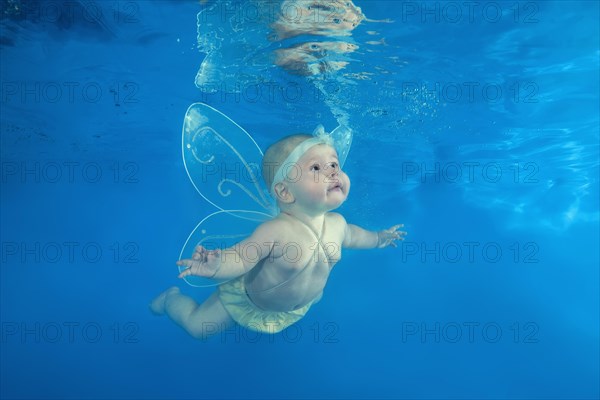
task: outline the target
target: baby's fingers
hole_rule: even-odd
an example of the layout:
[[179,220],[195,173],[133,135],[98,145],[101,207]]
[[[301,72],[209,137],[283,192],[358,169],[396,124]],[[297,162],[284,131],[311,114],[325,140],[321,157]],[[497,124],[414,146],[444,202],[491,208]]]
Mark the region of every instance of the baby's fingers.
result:
[[389,230],[392,232],[397,236],[395,237],[401,240],[404,240],[403,236],[407,236],[407,232],[405,231],[401,231],[398,229],[404,227],[404,224],[399,224],[394,226]]
[[[395,225],[388,229],[388,231],[393,232],[397,232],[400,228],[404,227],[404,224],[397,224],[399,225]],[[401,230],[400,232],[402,232]]]
[[202,259],[206,251],[207,250],[200,245],[199,245],[197,246],[196,246],[195,250],[192,256],[192,259],[197,260]]
[[197,262],[189,259],[184,259],[176,262],[177,265],[181,267],[185,267],[185,268],[178,276],[178,278],[182,278],[189,275],[192,275],[192,267],[197,264]]
[[187,276],[191,274],[191,269],[188,268],[181,272],[178,276],[178,278],[185,278],[183,277]]
[[176,264],[181,267],[191,268],[195,263],[195,261],[190,259],[184,259],[177,261]]

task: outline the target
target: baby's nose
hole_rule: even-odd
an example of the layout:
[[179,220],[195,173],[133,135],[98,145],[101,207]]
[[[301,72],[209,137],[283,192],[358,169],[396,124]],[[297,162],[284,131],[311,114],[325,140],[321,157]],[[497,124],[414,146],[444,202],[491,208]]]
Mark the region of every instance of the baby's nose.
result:
[[336,177],[339,173],[339,168],[337,167],[329,167],[329,170],[327,171],[331,178],[332,177]]

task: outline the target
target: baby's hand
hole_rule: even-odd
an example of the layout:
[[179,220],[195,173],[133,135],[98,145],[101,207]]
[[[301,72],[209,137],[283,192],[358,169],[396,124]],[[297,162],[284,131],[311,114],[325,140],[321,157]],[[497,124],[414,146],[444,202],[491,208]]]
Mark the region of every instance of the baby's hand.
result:
[[178,276],[180,279],[190,275],[200,276],[209,278],[213,278],[217,273],[221,266],[221,250],[208,250],[200,245],[196,247],[191,259],[183,259],[176,262],[177,266],[184,266],[188,269],[183,270]]
[[393,226],[388,229],[377,232],[378,238],[377,248],[382,248],[386,247],[390,245],[394,247],[397,247],[395,240],[404,240],[404,236],[408,233],[405,231],[399,231],[398,229],[404,226],[403,224]]

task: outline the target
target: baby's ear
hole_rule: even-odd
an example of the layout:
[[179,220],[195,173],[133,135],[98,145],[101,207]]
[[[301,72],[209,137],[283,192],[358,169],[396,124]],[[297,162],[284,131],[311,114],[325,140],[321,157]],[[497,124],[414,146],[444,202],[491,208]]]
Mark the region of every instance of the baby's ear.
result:
[[289,191],[288,186],[281,182],[275,185],[274,189],[277,200],[287,204],[293,203],[294,199],[293,194]]

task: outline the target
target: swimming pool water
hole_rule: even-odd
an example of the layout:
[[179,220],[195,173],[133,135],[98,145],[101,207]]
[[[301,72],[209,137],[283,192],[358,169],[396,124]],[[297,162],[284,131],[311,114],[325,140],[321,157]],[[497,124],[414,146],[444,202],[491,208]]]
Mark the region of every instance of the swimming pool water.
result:
[[[525,398],[593,399],[599,397],[599,249],[598,215],[599,2],[423,2],[355,1],[367,18],[349,36],[317,39],[352,42],[359,49],[347,54],[325,56],[349,62],[343,70],[316,76],[298,76],[273,65],[272,51],[311,38],[307,35],[275,43],[265,38],[269,25],[251,18],[251,2],[220,2],[209,21],[196,16],[215,2],[167,1],[3,1],[0,15],[1,133],[1,282],[0,391],[2,398]],[[342,120],[354,128],[354,140],[345,168],[353,183],[349,199],[340,210],[349,221],[374,230],[403,222],[409,235],[397,249],[346,252],[334,271],[321,300],[298,325],[272,337],[236,328],[205,342],[193,339],[167,319],[152,316],[146,305],[161,291],[177,283],[184,292],[202,301],[213,289],[195,289],[178,282],[175,262],[190,230],[215,208],[196,192],[185,173],[180,153],[182,117],[190,104],[199,100],[219,109],[245,128],[263,149],[281,135],[312,130],[321,122],[330,131]],[[217,69],[228,75],[197,88],[196,76],[206,55],[198,50],[198,40],[208,32],[217,48]]]

